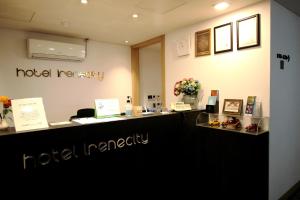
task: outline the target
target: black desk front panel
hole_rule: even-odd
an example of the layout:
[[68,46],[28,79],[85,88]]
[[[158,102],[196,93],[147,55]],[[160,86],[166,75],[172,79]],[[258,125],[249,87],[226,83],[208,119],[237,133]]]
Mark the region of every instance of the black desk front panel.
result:
[[104,173],[100,170],[111,169],[125,170],[128,169],[141,169],[145,168],[154,170],[158,170],[179,168],[183,163],[185,151],[184,136],[182,123],[183,113],[156,116],[93,124],[42,130],[38,131],[5,135],[0,137],[0,155],[2,160],[0,166],[2,175],[25,176],[37,175],[53,173],[57,174],[71,173],[75,172],[79,173]]

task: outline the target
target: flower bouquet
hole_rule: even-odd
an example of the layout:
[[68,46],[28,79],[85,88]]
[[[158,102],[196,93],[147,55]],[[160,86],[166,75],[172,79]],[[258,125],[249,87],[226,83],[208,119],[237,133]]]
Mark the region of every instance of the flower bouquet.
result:
[[12,121],[12,118],[7,115],[12,112],[11,105],[11,99],[10,99],[6,96],[0,96],[0,103],[1,107],[3,103],[3,113],[0,112],[0,130],[4,130],[8,128],[10,126],[7,120],[8,120],[8,119]]
[[190,104],[192,109],[197,109],[198,102],[198,98],[197,96],[200,89],[200,84],[198,80],[194,80],[193,78],[185,79],[184,77],[184,79],[175,83],[174,90],[174,95],[177,96],[181,94],[181,93],[185,94],[183,96],[183,102],[186,104]]
[[184,79],[175,83],[174,90],[174,95],[177,96],[181,94],[182,92],[185,95],[198,95],[198,93],[200,89],[200,84],[198,80],[194,80],[193,78],[189,78],[189,79],[184,78]]
[[5,118],[8,113],[11,112],[12,112],[11,107],[11,99],[8,98],[10,97],[4,96],[0,96],[0,101],[3,105],[3,114],[2,118]]

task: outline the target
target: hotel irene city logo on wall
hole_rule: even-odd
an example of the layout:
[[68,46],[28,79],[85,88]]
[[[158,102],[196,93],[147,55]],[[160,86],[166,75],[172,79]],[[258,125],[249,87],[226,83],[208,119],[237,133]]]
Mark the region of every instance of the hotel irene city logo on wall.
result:
[[25,69],[20,67],[17,67],[16,70],[16,76],[18,77],[31,78],[35,77],[38,78],[49,78],[53,77],[64,78],[77,78],[94,79],[100,81],[102,81],[104,78],[104,72],[87,71],[87,72],[64,70],[57,69],[57,70],[46,69],[42,69],[38,70],[34,68],[29,69]]

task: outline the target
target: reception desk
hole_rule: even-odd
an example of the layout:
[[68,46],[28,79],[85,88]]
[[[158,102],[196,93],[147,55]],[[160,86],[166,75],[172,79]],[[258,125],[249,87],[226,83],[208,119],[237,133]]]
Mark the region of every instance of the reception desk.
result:
[[186,139],[183,122],[188,121],[195,125],[195,119],[199,111],[190,111],[186,112],[165,114],[155,114],[147,116],[126,118],[125,116],[123,120],[107,122],[82,125],[74,122],[70,125],[51,127],[47,129],[30,131],[18,133],[13,131],[7,132],[0,132],[0,155],[2,160],[0,166],[2,175],[25,176],[29,176],[49,174],[65,174],[75,170],[78,173],[92,173],[94,176],[106,169],[116,169],[120,170],[129,169],[141,169],[146,168],[154,170],[158,170],[172,168],[180,168],[184,163],[186,150],[184,146],[189,146],[185,143]]
[[[51,127],[47,129],[18,133],[14,132],[0,132],[0,155],[1,161],[0,170],[1,176],[22,177],[37,177],[49,176],[61,177],[67,175],[74,177],[80,176],[97,177],[103,182],[121,180],[124,175],[131,179],[136,178],[147,182],[151,179],[160,182],[164,179],[166,184],[184,185],[190,183],[195,183],[200,196],[210,199],[250,199],[263,200],[268,198],[268,132],[258,135],[252,135],[229,131],[214,129],[206,127],[196,126],[196,119],[201,110],[190,111],[166,114],[158,114],[141,117],[124,118],[123,120],[83,125],[74,123],[64,126]],[[182,183],[182,178],[187,181]]]

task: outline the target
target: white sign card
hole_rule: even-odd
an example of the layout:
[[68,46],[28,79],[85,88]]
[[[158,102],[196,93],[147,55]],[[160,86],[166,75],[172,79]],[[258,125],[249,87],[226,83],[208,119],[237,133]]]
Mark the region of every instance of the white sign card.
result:
[[95,100],[95,104],[96,110],[95,108],[96,113],[96,117],[98,118],[107,117],[113,116],[120,115],[120,109],[119,100],[117,99],[97,99]]
[[35,129],[48,128],[48,123],[47,121],[42,98],[28,98],[24,99],[16,99],[11,101],[14,120],[15,126],[16,131],[23,131]]

